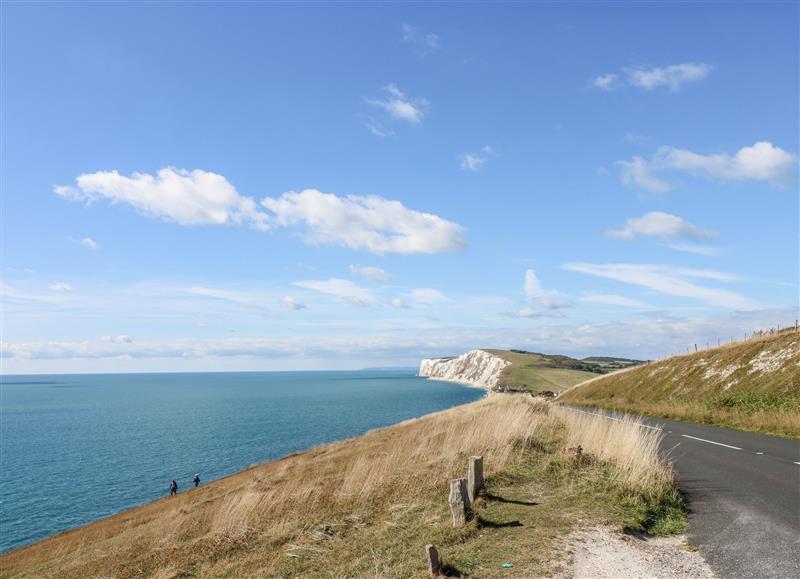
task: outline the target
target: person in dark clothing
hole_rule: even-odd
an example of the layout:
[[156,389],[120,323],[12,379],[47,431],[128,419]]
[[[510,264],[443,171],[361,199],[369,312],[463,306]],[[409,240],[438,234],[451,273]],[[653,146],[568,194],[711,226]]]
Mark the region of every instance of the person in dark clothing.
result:
[[170,490],[170,496],[178,494],[177,493],[178,486],[176,481],[174,480],[173,479],[169,486]]
[[197,487],[199,486],[200,481],[199,472],[197,475],[196,473],[193,479],[194,486]]

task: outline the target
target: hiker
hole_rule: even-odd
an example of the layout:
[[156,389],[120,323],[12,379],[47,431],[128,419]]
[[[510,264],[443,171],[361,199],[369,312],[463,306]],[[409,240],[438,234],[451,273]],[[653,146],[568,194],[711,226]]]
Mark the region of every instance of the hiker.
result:
[[174,480],[173,479],[169,486],[170,490],[170,496],[178,494],[177,493],[178,486],[176,481]]
[[198,473],[194,475],[193,482],[195,487],[198,487],[200,482],[200,480],[199,473]]

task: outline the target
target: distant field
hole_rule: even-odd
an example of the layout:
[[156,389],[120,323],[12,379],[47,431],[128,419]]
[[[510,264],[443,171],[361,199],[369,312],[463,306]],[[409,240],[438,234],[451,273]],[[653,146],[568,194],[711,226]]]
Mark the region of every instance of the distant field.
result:
[[524,390],[535,394],[547,391],[559,393],[574,385],[609,371],[609,366],[614,369],[640,363],[632,360],[609,358],[578,360],[565,356],[549,355],[506,350],[485,350],[512,363],[505,369],[500,379],[499,384],[515,390]]
[[800,438],[800,332],[786,331],[691,354],[673,357],[623,372],[607,375],[570,391],[559,397],[559,402],[594,406],[730,427],[776,435]]

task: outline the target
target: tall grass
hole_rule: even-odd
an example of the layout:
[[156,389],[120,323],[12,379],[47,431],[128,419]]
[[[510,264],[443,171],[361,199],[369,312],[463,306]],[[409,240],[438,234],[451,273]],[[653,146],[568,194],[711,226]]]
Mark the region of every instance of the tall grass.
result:
[[[596,462],[611,465],[596,472],[611,472],[613,481],[632,497],[643,495],[661,498],[672,483],[672,471],[658,460],[658,436],[631,421],[615,422],[596,416],[577,415],[528,396],[495,395],[481,401],[404,423],[254,468],[216,482],[55,537],[0,557],[0,575],[58,577],[176,575],[292,575],[304,573],[340,576],[363,574],[367,567],[388,569],[384,575],[415,574],[422,563],[415,554],[432,535],[463,545],[464,537],[454,535],[444,516],[449,479],[464,477],[468,455],[484,455],[487,480],[523,471],[536,489],[545,483],[542,464],[563,461],[579,472],[583,463],[572,461],[557,449],[580,445]],[[537,533],[551,541],[549,529],[527,528],[518,531],[529,538]],[[553,488],[546,491],[556,498],[565,489]],[[405,533],[400,543],[395,535]]]

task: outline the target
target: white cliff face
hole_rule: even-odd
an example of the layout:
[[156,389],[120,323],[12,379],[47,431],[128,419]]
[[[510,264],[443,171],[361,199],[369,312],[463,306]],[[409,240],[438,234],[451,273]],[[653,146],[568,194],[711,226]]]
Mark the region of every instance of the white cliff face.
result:
[[482,350],[473,350],[457,357],[448,358],[422,359],[420,367],[419,375],[439,380],[452,381],[483,388],[492,389],[497,386],[501,372],[510,362]]

